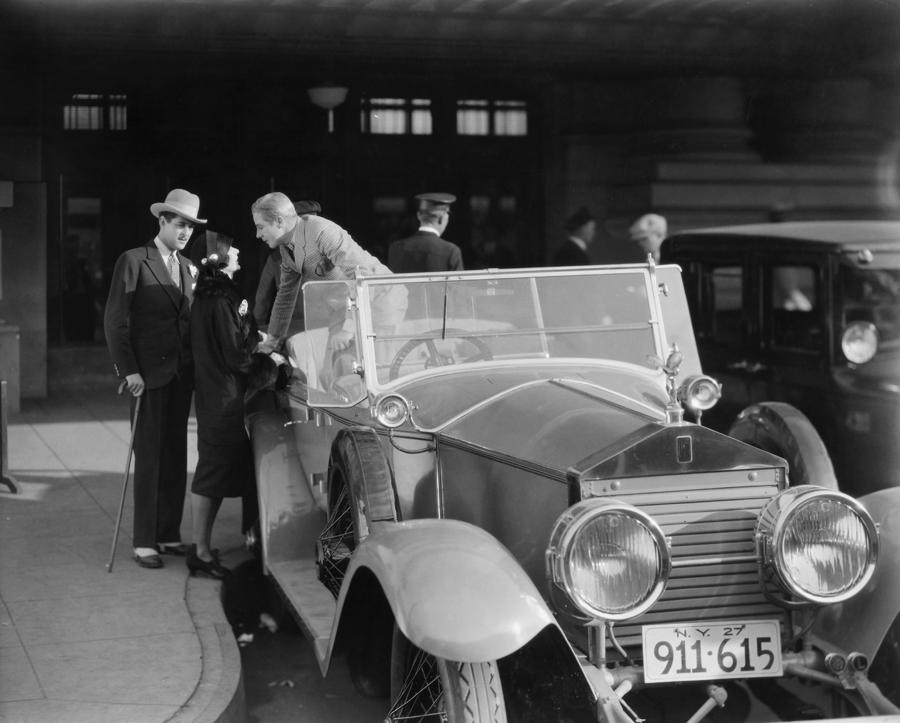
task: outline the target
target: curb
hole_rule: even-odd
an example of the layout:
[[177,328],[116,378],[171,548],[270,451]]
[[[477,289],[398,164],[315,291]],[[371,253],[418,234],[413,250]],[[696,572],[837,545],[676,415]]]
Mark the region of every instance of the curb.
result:
[[169,723],[243,723],[247,718],[245,696],[241,668],[240,652],[231,627],[225,616],[222,600],[223,586],[221,582],[187,576],[185,588],[185,602],[197,633],[201,655],[201,672],[198,684],[191,696],[173,717],[169,719]]

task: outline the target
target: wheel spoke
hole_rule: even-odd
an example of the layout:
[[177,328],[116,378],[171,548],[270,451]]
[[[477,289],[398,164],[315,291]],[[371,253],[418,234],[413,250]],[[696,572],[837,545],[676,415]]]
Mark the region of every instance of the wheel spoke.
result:
[[416,650],[414,658],[410,662],[401,689],[388,714],[388,721],[418,720],[422,719],[447,721],[444,705],[443,689],[435,659],[424,651]]
[[320,581],[337,597],[354,544],[353,529],[347,489],[345,484],[341,484],[339,494],[329,514],[326,524],[318,538],[319,561],[318,559]]

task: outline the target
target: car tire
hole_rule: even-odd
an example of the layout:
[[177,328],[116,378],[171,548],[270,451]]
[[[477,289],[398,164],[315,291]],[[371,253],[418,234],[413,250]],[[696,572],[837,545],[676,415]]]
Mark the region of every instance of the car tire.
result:
[[788,475],[790,485],[813,484],[838,491],[838,484],[828,452],[820,436],[808,418],[792,405],[776,402],[767,402],[752,405],[742,410],[729,430],[729,436],[784,458],[789,464]]
[[328,510],[325,524],[317,541],[316,557],[320,580],[337,598],[352,551],[368,536],[372,523],[398,520],[393,474],[376,432],[368,427],[352,427],[339,431],[332,444],[328,470]]
[[496,660],[479,663],[456,662],[434,657],[415,646],[395,626],[391,657],[391,706],[384,721],[441,720],[451,723],[506,723],[507,719],[503,689]]

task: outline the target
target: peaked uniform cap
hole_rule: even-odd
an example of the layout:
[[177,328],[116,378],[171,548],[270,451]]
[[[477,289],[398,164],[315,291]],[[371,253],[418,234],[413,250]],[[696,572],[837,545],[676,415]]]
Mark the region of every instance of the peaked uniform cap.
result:
[[164,202],[158,202],[151,205],[150,210],[153,216],[157,217],[163,212],[173,213],[196,224],[206,224],[208,220],[198,218],[200,202],[199,196],[183,189],[177,188],[169,192]]
[[456,201],[456,196],[448,193],[430,192],[432,193],[424,193],[416,195],[415,198],[420,201],[425,201],[438,204],[451,204]]

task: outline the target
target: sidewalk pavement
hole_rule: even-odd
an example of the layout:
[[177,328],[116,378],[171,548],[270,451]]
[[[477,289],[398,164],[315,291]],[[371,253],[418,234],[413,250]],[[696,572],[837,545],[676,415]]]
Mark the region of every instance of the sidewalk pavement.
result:
[[[54,392],[45,400],[24,400],[21,411],[8,419],[8,467],[18,486],[18,495],[0,485],[0,721],[12,723],[126,723],[243,721],[246,715],[238,646],[223,612],[220,581],[188,576],[183,558],[164,556],[165,568],[147,571],[132,561],[131,477],[112,573],[107,568],[124,477],[124,468],[130,434],[127,397],[117,395],[112,377],[108,382]],[[225,499],[213,530],[213,546],[220,548],[224,565],[232,567],[247,557],[240,531],[240,499]],[[188,473],[196,466],[196,420],[190,417]],[[190,542],[190,511],[188,495],[182,529],[183,541]]]

